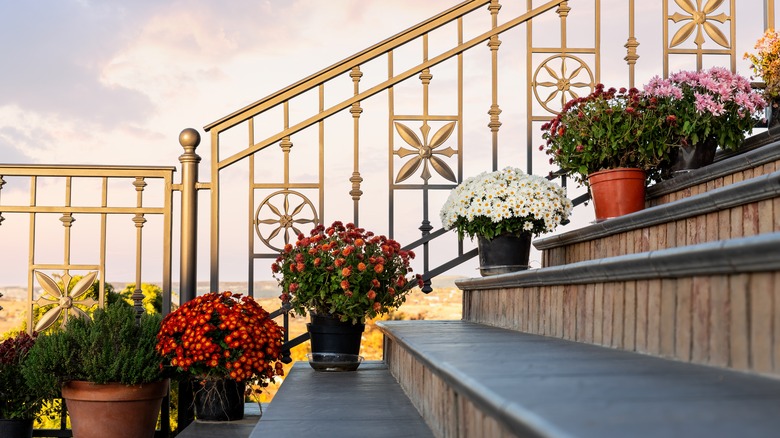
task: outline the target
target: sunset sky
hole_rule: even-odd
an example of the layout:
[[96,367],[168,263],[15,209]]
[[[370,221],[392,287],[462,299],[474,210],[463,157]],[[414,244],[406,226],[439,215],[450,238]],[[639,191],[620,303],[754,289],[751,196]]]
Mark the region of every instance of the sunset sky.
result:
[[140,1],[108,0],[49,0],[0,1],[0,35],[3,57],[0,73],[0,163],[75,163],[176,165],[179,153],[178,134],[186,126],[202,130],[203,126],[260,98],[453,5],[458,0],[395,0],[391,2],[379,0],[232,0],[224,3],[211,0]]
[[[190,126],[205,134],[202,127],[265,96],[457,4],[461,0],[235,0],[224,2],[209,0],[99,0],[0,0],[0,38],[3,57],[0,66],[0,163],[149,165],[177,166],[182,151],[177,138],[181,130]],[[603,67],[601,80],[610,84],[623,83],[625,70],[625,0],[601,0],[605,26],[602,32],[603,49],[615,54],[619,68]],[[26,284],[25,259],[14,255],[14,248],[27,248],[27,237],[9,231],[9,220],[0,231],[0,286]],[[657,19],[648,25],[638,25],[640,61],[637,72],[637,85],[660,72],[661,33]],[[742,11],[737,43],[738,54],[750,49],[763,28]],[[508,98],[502,104],[502,119],[525,117],[521,103]],[[636,2],[638,19],[657,16],[661,2]],[[761,0],[741,0],[738,6],[760,14]],[[737,71],[748,75],[747,63],[740,58]],[[525,7],[525,2],[506,2],[506,9]],[[20,269],[6,267],[10,260],[20,263]],[[487,109],[474,107],[483,117]],[[677,68],[691,68],[681,63]]]
[[[0,72],[0,164],[96,164],[177,166],[182,150],[178,142],[179,131],[190,126],[204,134],[203,126],[456,4],[459,0],[327,0],[232,0],[224,3],[212,0],[163,1],[137,0],[44,0],[22,1],[0,0],[0,38],[3,56]],[[4,256],[0,256],[0,286],[26,284],[26,273],[14,248],[27,250],[27,238],[12,230],[11,221],[7,220],[0,236]]]

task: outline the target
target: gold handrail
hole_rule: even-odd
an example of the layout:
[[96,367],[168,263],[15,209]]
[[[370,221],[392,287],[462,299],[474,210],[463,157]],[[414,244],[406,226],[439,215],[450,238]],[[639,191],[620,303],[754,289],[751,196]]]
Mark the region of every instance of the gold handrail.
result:
[[480,7],[489,4],[491,0],[468,0],[414,26],[326,68],[249,105],[204,127],[207,132],[216,128],[217,131],[222,131],[245,121],[249,118],[320,85],[336,77],[349,71],[354,67],[376,58],[458,18],[463,16]]
[[[520,25],[549,10],[565,2],[565,0],[551,0],[543,5],[533,9],[518,17],[481,34],[458,46],[374,86],[322,111],[315,115],[259,142],[244,150],[219,161],[218,166],[221,169],[237,162],[285,138],[333,115],[349,107],[353,104],[364,100],[401,82],[426,69],[441,63],[495,36]],[[323,71],[307,80],[301,81],[298,86],[288,87],[289,93],[280,92],[256,103],[223,120],[231,119],[233,123],[228,125],[217,122],[205,127],[206,130],[218,127],[217,131],[231,127],[248,119],[271,107],[282,103],[286,100],[320,85],[326,80],[332,78],[328,71]],[[352,57],[344,61],[349,64],[335,64],[341,66],[340,74],[349,71],[355,64]],[[327,76],[327,79],[316,80],[320,74]],[[377,53],[371,58],[367,59],[359,58],[364,62],[383,53]],[[386,50],[391,50],[402,43],[398,43]],[[235,120],[240,114],[244,114],[240,120]],[[305,84],[309,84],[309,88],[304,88]],[[405,43],[409,41],[402,38]],[[432,29],[426,29],[427,33]],[[479,3],[490,3],[483,1]]]

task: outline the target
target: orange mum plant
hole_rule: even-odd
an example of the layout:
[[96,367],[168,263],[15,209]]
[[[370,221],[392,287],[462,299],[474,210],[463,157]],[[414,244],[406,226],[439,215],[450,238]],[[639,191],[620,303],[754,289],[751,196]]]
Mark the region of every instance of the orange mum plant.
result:
[[415,256],[413,252],[402,250],[400,244],[394,240],[357,227],[353,224],[336,221],[330,227],[316,226],[307,238],[301,233],[295,245],[287,244],[281,255],[271,267],[283,291],[281,301],[288,302],[296,315],[306,315],[307,310],[321,316],[330,315],[356,324],[400,306],[405,300],[405,295],[414,287],[423,285],[420,275],[411,276],[410,260]]
[[164,365],[171,367],[180,373],[189,374],[200,380],[234,379],[239,382],[256,380],[259,386],[265,387],[274,376],[283,375],[281,353],[283,328],[269,318],[269,314],[251,297],[229,292],[208,293],[185,303],[163,319],[158,337],[157,350],[163,357]]

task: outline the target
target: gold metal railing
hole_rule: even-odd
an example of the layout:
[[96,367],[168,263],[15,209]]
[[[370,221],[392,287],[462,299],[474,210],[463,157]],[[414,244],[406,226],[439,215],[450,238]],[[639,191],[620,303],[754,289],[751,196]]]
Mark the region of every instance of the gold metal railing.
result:
[[[131,275],[136,285],[132,297],[138,314],[144,313],[141,286],[144,279],[162,285],[162,312],[169,313],[171,306],[173,183],[175,167],[15,165],[0,165],[0,241],[4,242],[3,251],[24,254],[22,248],[8,248],[10,229],[26,221],[29,233],[27,241],[27,289],[25,311],[27,332],[42,331],[58,324],[64,325],[70,317],[87,315],[87,311],[105,303],[107,277],[113,275],[115,281],[119,270]],[[34,431],[36,436],[70,436],[63,413],[59,429],[42,429]],[[169,406],[164,403],[161,428],[155,436],[168,436],[170,429]],[[55,244],[57,233],[62,233],[62,257],[59,261],[47,247]],[[156,260],[154,268],[144,270],[143,257],[153,255]],[[153,232],[148,232],[147,222],[153,218],[160,218]],[[92,187],[76,190],[82,182],[93,182]],[[97,281],[97,299],[88,293]],[[44,196],[43,192],[59,192],[61,197]],[[144,245],[145,237],[155,243]],[[117,239],[117,236],[133,236],[128,239]],[[131,263],[131,268],[116,268]],[[150,193],[148,186],[153,186],[154,192]]]
[[[497,0],[465,2],[399,34],[205,127],[211,134],[211,176],[212,232],[211,236],[212,288],[218,284],[220,221],[220,172],[246,158],[248,163],[250,228],[249,245],[249,285],[253,284],[254,260],[275,257],[281,247],[300,231],[297,225],[324,221],[325,215],[325,120],[347,110],[353,118],[352,152],[352,172],[345,178],[352,184],[349,193],[352,203],[351,218],[342,214],[338,218],[359,223],[365,173],[361,169],[360,127],[364,102],[376,94],[387,91],[390,137],[387,153],[390,161],[389,178],[389,234],[393,235],[394,191],[419,190],[423,193],[423,217],[419,226],[425,236],[431,231],[428,209],[428,190],[450,189],[463,175],[462,167],[463,115],[463,100],[460,92],[456,114],[436,115],[429,111],[429,86],[432,79],[431,68],[451,59],[458,59],[458,86],[462,89],[464,80],[462,72],[463,53],[487,41],[492,53],[494,76],[489,126],[492,131],[493,168],[497,167],[498,131],[500,127],[497,84],[495,80],[499,34],[522,24],[564,2],[559,0],[549,1],[501,24],[497,17],[500,6]],[[292,181],[290,175],[290,157],[293,145],[292,137],[313,125],[318,125],[318,159],[307,155],[308,162],[318,162],[318,180],[309,182]],[[420,79],[423,92],[422,112],[415,114],[399,114],[395,112],[395,86],[412,79],[416,74]],[[281,180],[274,182],[256,181],[255,155],[278,143],[283,155]],[[429,34],[435,30],[453,22],[456,28],[457,45],[434,56],[429,54]],[[255,139],[256,117],[281,106],[283,125],[281,130],[259,141]],[[422,62],[395,74],[394,51],[415,40],[421,42]],[[491,17],[490,27],[465,41],[463,25],[464,16],[483,6],[488,6]],[[290,106],[293,99],[309,91],[317,93],[317,109],[297,123],[290,124]],[[353,84],[352,93],[331,106],[325,107],[325,89],[339,76],[347,75]],[[248,147],[224,157],[220,153],[225,132],[243,126],[246,130]],[[374,85],[360,91],[364,75],[361,66],[383,56],[387,62],[387,74]],[[403,184],[422,166],[422,184]],[[393,168],[393,158],[403,159],[412,156],[396,174]],[[457,147],[445,147],[445,143],[454,132],[457,139]],[[421,138],[408,126],[409,122],[420,123]],[[393,130],[398,134],[404,146],[395,149]],[[441,157],[457,159],[456,172]],[[315,190],[317,201],[313,201],[302,190]],[[258,203],[254,191],[264,191],[268,194]],[[255,239],[270,253],[255,251]],[[432,124],[439,125],[429,140]],[[443,178],[445,183],[431,181]]]
[[[611,63],[606,72],[610,80],[621,70],[621,85],[637,86],[637,77],[666,73],[685,58],[692,69],[720,62],[735,70],[738,59],[736,36],[738,6],[736,0],[668,0],[648,6],[648,2],[540,1],[512,2],[477,0],[461,3],[436,16],[205,126],[210,135],[211,195],[211,288],[219,284],[221,238],[234,231],[221,229],[226,193],[234,191],[239,178],[245,180],[241,210],[247,219],[247,269],[250,291],[261,260],[276,257],[280,248],[314,223],[345,219],[373,229],[368,220],[403,241],[417,241],[422,248],[422,271],[440,272],[468,258],[461,242],[435,230],[430,217],[436,215],[443,195],[467,175],[508,165],[523,167],[530,173],[549,173],[546,156],[538,150],[540,125],[551,118],[570,98],[589,93],[602,78],[602,64],[607,58]],[[640,42],[652,48],[654,43],[636,32],[649,20],[660,19],[662,29],[656,58],[639,54]],[[774,23],[774,0],[739,1],[740,13],[762,15],[767,26]],[[444,249],[455,256],[432,269],[430,246],[435,235],[437,240],[450,239],[457,249]],[[615,55],[604,52],[605,33],[611,41],[618,32],[623,43],[622,67],[614,65]],[[502,79],[508,62],[517,62],[519,88]],[[446,86],[453,98],[444,106],[437,103],[448,98],[434,88]],[[484,105],[475,120],[469,99]],[[382,95],[388,101],[385,109],[372,105]],[[380,110],[382,122],[373,124],[368,119]],[[504,49],[507,42],[524,42],[520,48]],[[228,169],[234,174],[229,185],[223,188]],[[413,226],[407,217],[412,213],[419,218]],[[416,96],[409,98],[409,87],[417,87]],[[626,10],[615,20],[615,7]],[[325,134],[333,125],[340,135]],[[371,186],[387,189],[380,196]],[[584,193],[584,189],[571,188],[571,194]],[[385,221],[375,218],[379,212],[387,215]],[[420,233],[415,236],[408,231],[416,227]],[[478,92],[483,98],[472,98],[471,93]],[[228,203],[235,213],[233,196]],[[419,197],[409,202],[411,192]],[[482,167],[468,167],[478,161]],[[471,58],[482,63],[475,67]],[[330,195],[336,189],[343,195]],[[474,132],[485,128],[485,135]],[[340,181],[332,177],[339,171]]]
[[[133,254],[134,265],[133,274],[137,290],[132,298],[141,300],[142,265],[144,228],[149,216],[162,216],[161,230],[157,246],[152,250],[162,255],[159,271],[154,274],[157,282],[162,279],[164,311],[170,309],[171,295],[171,255],[173,167],[72,166],[29,165],[0,165],[0,191],[6,192],[6,199],[12,190],[20,195],[25,191],[29,202],[0,203],[0,214],[17,220],[26,215],[29,229],[28,249],[26,322],[28,331],[42,331],[58,322],[64,325],[69,316],[85,315],[82,309],[104,304],[107,267],[110,261],[111,237],[117,231],[135,234],[133,247],[121,250],[123,261],[126,254]],[[64,243],[62,260],[58,261],[49,254],[43,255],[40,247],[54,240],[55,227],[45,225],[52,216],[59,220]],[[94,200],[74,200],[73,185],[84,180],[96,180],[99,187],[92,192]],[[61,199],[45,201],[38,199],[43,180],[65,189]],[[162,194],[155,206],[145,201],[146,186],[156,180],[160,181]],[[90,229],[83,229],[82,239],[71,238],[80,218],[98,217],[97,227],[90,223],[84,225]],[[79,263],[73,260],[74,249],[83,249],[87,246],[96,249]],[[123,217],[126,222],[109,232],[108,225],[109,217]],[[124,199],[115,203],[111,193],[123,185],[126,189]],[[95,281],[99,283],[97,300],[88,296],[87,292]],[[82,280],[71,286],[71,279],[78,274]],[[42,308],[46,313],[36,312],[37,307]],[[37,288],[43,289],[40,295],[35,294]]]
[[[700,68],[718,63],[738,70],[741,54],[736,37],[755,29],[760,15],[766,28],[775,26],[775,0],[665,0],[657,2],[590,0],[515,1],[473,0],[464,2],[206,126],[211,148],[204,154],[210,182],[199,181],[199,135],[194,129],[182,131],[181,184],[173,183],[174,167],[0,165],[0,239],[5,245],[9,222],[27,222],[28,330],[54,324],[79,311],[78,305],[102,305],[114,251],[133,254],[134,297],[140,303],[140,284],[150,273],[144,269],[144,256],[154,252],[161,254],[153,279],[162,278],[164,313],[171,307],[173,192],[181,191],[180,295],[185,301],[195,296],[197,278],[198,190],[209,190],[210,289],[219,290],[220,254],[227,250],[243,255],[250,294],[255,280],[282,246],[315,223],[347,219],[422,249],[421,266],[427,277],[442,273],[474,256],[454,235],[435,228],[432,220],[448,191],[466,176],[508,165],[525,168],[530,173],[545,174],[550,170],[543,152],[538,151],[540,125],[551,118],[569,98],[588,93],[600,81],[635,87],[650,76],[681,68]],[[98,253],[85,261],[74,260],[73,249],[88,243],[73,238],[73,231],[85,217],[97,217],[92,244]],[[98,180],[98,201],[89,203],[76,202],[75,181]],[[114,217],[121,219],[120,233],[133,236],[129,245],[113,248],[108,223]],[[63,242],[61,258],[41,249],[59,244],[40,219],[53,217]],[[148,243],[148,218],[161,217],[158,240]],[[97,301],[81,300],[94,279],[100,286]],[[55,202],[41,202],[41,192],[55,186],[60,194]],[[111,202],[118,186],[134,193],[119,203]],[[148,200],[152,184],[159,184],[156,203]],[[83,275],[85,280],[69,288],[70,276]],[[26,190],[26,202],[8,196]],[[39,306],[47,310],[39,320],[32,319]],[[583,189],[569,188],[572,196]],[[743,45],[750,51],[753,39]],[[52,279],[62,273],[61,283]]]

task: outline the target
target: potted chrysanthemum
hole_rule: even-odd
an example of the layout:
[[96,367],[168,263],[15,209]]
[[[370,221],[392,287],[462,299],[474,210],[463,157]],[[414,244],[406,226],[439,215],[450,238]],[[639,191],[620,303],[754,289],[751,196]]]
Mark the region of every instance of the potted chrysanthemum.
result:
[[768,128],[773,131],[775,127],[780,126],[780,37],[774,29],[768,29],[756,43],[754,47],[757,51],[755,54],[745,53],[744,57],[751,62],[751,67],[755,75],[760,78],[764,83],[763,95],[766,101],[769,105]]
[[[366,319],[376,317],[400,306],[413,287],[421,285],[422,281],[420,275],[411,275],[412,269],[410,263],[415,255],[412,251],[405,251],[397,241],[353,225],[336,221],[329,228],[319,224],[313,228],[308,237],[300,234],[296,243],[286,245],[282,253],[272,265],[272,270],[282,289],[281,301],[292,309],[293,314],[303,316],[310,314],[312,320],[307,326],[311,339],[312,354],[330,353],[343,356],[345,362],[352,362],[344,366],[343,370],[356,369],[359,362],[360,341]],[[310,362],[314,368],[319,369],[314,360]]]
[[667,157],[670,147],[667,137],[671,124],[666,115],[658,111],[657,101],[646,97],[636,88],[607,88],[599,83],[593,92],[586,96],[573,99],[565,104],[561,112],[553,119],[542,126],[543,137],[546,141],[546,153],[551,156],[550,163],[559,165],[560,169],[580,183],[588,185],[593,201],[596,219],[600,221],[641,210],[645,205],[645,187],[656,166]]
[[572,207],[571,201],[567,198],[565,189],[545,178],[527,174],[518,168],[507,167],[499,171],[483,173],[465,180],[452,191],[441,209],[440,216],[445,229],[456,229],[461,239],[466,235],[472,238],[477,237],[480,261],[480,272],[484,276],[527,269],[532,236],[552,231],[569,217]]
[[266,387],[275,376],[283,374],[281,355],[283,329],[269,318],[269,314],[251,297],[226,291],[221,293],[207,293],[183,304],[163,319],[157,339],[156,351],[162,356],[164,366],[173,370],[181,377],[192,380],[195,394],[195,412],[198,419],[216,421],[229,421],[242,419],[244,411],[244,398],[247,382],[252,383],[251,389]]
[[677,146],[671,148],[668,159],[661,163],[662,167],[669,168],[672,173],[689,171],[712,163],[718,147],[725,150],[736,150],[762,115],[766,103],[760,93],[752,89],[750,81],[746,78],[721,67],[713,67],[703,71],[681,71],[671,74],[666,80],[655,76],[644,87],[644,96],[649,99],[655,99],[657,110],[672,122],[668,142]]

